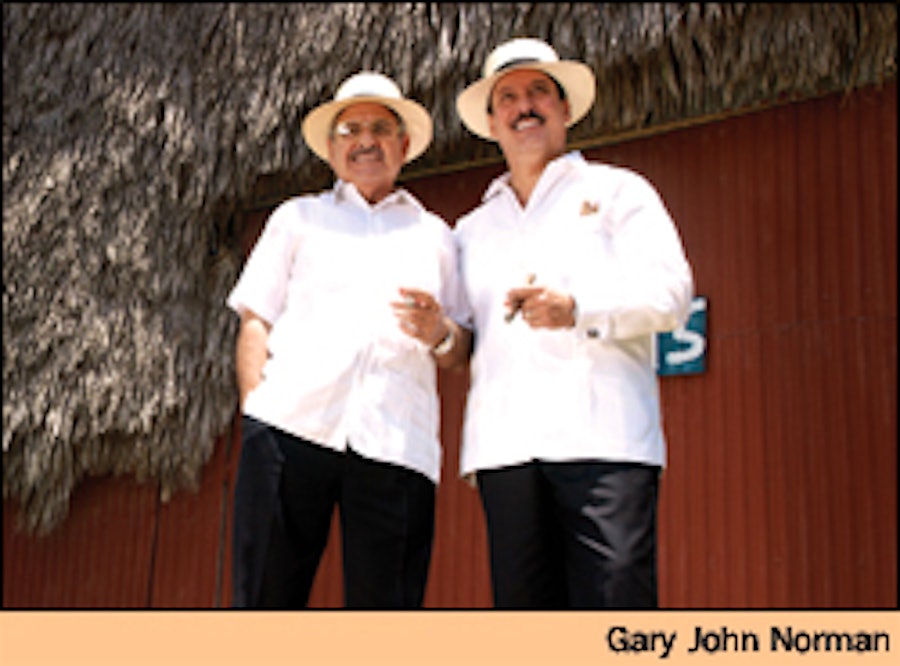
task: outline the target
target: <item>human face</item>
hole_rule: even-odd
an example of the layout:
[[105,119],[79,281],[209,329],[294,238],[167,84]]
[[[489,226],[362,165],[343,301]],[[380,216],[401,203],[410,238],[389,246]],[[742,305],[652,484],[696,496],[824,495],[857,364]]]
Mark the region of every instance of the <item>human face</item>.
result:
[[[401,131],[398,119],[391,110],[381,104],[370,102],[361,102],[347,107],[337,116],[328,142],[329,162],[337,177],[355,185],[361,194],[372,203],[379,201],[394,189],[396,179],[403,165],[409,144],[409,137]],[[351,132],[340,132],[348,128],[359,131]],[[385,132],[385,127],[391,131]]]
[[566,124],[570,117],[569,102],[562,98],[555,82],[540,70],[520,69],[506,74],[494,86],[491,92],[491,112],[488,117],[491,134],[499,143],[508,161],[514,161],[520,157],[531,156],[548,161],[562,154],[566,148]]

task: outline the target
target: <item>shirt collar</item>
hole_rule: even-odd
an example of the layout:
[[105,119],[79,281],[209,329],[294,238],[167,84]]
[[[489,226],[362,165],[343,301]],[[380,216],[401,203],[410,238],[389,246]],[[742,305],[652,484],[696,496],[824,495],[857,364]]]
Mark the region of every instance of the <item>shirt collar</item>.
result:
[[371,205],[359,192],[354,184],[337,178],[333,188],[335,202],[350,202],[356,205],[372,209],[398,205],[410,205],[420,210],[424,210],[423,206],[408,190],[398,187],[375,205]]
[[[539,182],[547,181],[552,182],[572,170],[580,168],[587,162],[579,150],[573,150],[549,162],[542,173]],[[509,181],[511,172],[507,171],[492,181],[486,190],[482,200],[487,201],[503,191],[507,191],[513,194]]]

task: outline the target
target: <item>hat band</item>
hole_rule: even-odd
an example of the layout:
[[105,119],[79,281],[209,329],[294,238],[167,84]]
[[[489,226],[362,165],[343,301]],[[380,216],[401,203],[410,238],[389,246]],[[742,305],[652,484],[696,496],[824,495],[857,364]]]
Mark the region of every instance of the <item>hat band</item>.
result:
[[540,62],[539,58],[529,57],[524,57],[522,58],[516,58],[509,61],[503,64],[494,71],[494,73],[500,72],[515,66],[523,64],[536,62]]

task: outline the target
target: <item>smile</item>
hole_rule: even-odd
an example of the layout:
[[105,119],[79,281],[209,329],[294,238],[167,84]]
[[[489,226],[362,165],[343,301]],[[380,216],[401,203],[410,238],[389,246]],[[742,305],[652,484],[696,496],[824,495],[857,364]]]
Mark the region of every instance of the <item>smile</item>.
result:
[[513,129],[517,131],[524,131],[542,125],[543,123],[542,119],[530,115],[529,117],[521,118],[513,124]]

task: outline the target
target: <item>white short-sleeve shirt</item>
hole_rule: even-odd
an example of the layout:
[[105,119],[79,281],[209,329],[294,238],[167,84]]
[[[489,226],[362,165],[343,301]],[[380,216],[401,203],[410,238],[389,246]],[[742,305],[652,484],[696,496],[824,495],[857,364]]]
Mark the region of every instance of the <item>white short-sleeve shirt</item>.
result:
[[363,456],[415,470],[437,483],[440,475],[439,410],[435,365],[426,346],[402,332],[389,303],[400,300],[400,287],[423,289],[434,296],[450,316],[459,316],[456,252],[451,232],[444,220],[426,210],[408,191],[400,189],[371,206],[351,184],[339,181],[331,191],[289,199],[273,210],[226,304],[239,314],[247,308],[271,324],[268,360],[264,366],[262,383],[245,398],[244,413],[292,434],[339,451],[349,446]]
[[[655,333],[675,329],[687,318],[693,290],[692,274],[676,228],[657,192],[643,177],[627,169],[587,162],[579,152],[568,153],[548,164],[524,209],[508,184],[508,172],[490,184],[480,206],[459,220],[454,231],[460,253],[459,268],[469,312],[463,321],[476,332],[465,418],[460,470],[462,474],[535,460],[598,460],[638,462],[664,466],[666,455],[653,353]],[[506,322],[504,301],[509,288],[523,285],[532,273],[536,283],[573,295],[577,305],[576,327],[562,330],[531,330],[521,317]]]

